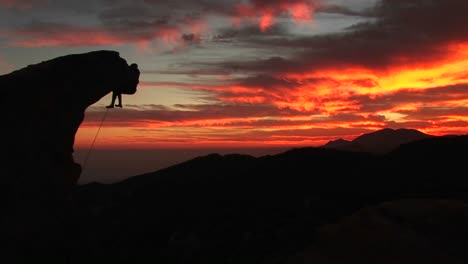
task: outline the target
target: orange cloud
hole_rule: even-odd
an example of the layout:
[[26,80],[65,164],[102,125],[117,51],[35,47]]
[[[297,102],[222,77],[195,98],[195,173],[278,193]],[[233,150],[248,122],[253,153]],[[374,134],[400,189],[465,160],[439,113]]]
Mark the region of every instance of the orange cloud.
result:
[[[343,70],[319,69],[309,72],[277,74],[277,78],[286,79],[298,84],[297,88],[292,90],[284,86],[282,99],[273,102],[280,107],[288,107],[299,110],[308,111],[317,109],[324,114],[331,114],[344,111],[358,111],[362,105],[357,101],[353,101],[351,97],[360,96],[368,96],[374,99],[390,93],[394,93],[404,90],[422,91],[438,87],[468,83],[468,42],[445,47],[449,56],[440,61],[417,65],[400,65],[390,66],[385,71],[362,68],[348,68]],[[444,106],[452,106],[466,105],[466,100],[458,100],[452,101],[445,101]]]
[[[130,147],[195,147],[222,146],[226,147],[241,146],[290,146],[319,145],[338,137],[351,139],[359,134],[388,127],[398,128],[403,127],[418,129],[426,133],[435,135],[468,133],[468,54],[467,45],[461,42],[454,51],[452,45],[445,47],[454,53],[438,61],[416,65],[399,65],[389,66],[385,71],[362,68],[350,68],[345,70],[319,69],[310,72],[280,73],[271,78],[263,77],[237,80],[237,84],[208,84],[165,82],[142,82],[143,86],[202,90],[211,93],[218,105],[190,106],[181,106],[177,109],[157,109],[153,112],[143,111],[136,111],[127,117],[122,113],[121,119],[109,120],[104,129],[107,134],[100,144],[109,147],[116,143]],[[98,122],[84,124],[81,134],[77,136],[77,144],[85,145],[89,143]],[[255,106],[269,106],[264,109]]]

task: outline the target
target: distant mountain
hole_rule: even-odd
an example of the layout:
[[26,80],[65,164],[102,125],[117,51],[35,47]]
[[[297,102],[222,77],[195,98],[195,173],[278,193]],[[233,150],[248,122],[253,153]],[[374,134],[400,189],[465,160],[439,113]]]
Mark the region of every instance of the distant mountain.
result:
[[398,129],[396,130],[387,128],[374,132],[362,135],[351,141],[340,139],[335,141],[331,141],[322,147],[323,148],[333,149],[357,152],[365,152],[377,154],[384,154],[397,149],[400,145],[424,139],[434,137],[416,130],[408,129]]
[[331,141],[321,147],[323,148],[336,149],[342,149],[348,146],[353,142],[351,141],[345,140],[341,138],[340,139]]

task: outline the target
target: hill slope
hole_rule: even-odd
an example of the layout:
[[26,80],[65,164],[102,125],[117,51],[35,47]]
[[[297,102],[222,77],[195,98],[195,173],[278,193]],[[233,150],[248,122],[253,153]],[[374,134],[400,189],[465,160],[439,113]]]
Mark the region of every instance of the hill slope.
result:
[[[381,156],[317,148],[294,149],[277,155],[258,158],[240,155],[223,156],[215,154],[198,158],[160,171],[131,178],[118,184],[85,186],[75,192],[73,197],[74,207],[72,218],[78,228],[75,242],[80,251],[90,255],[94,252],[105,253],[115,263],[129,263],[139,256],[166,263],[285,263],[299,252],[322,241],[317,235],[322,227],[340,220],[367,206],[376,206],[382,202],[402,200],[397,205],[404,207],[408,198],[424,198],[431,202],[441,198],[468,199],[468,180],[457,172],[463,169],[465,157],[457,154],[468,146],[468,136],[448,138],[431,138],[405,145],[389,154]],[[339,240],[327,241],[327,247],[333,247]],[[353,220],[355,224],[366,225]],[[360,238],[356,232],[356,241]]]
[[416,130],[406,129],[400,129],[396,130],[390,129],[383,129],[378,131],[362,135],[351,141],[347,141],[342,139],[330,142],[321,147],[326,148],[350,151],[359,152],[366,152],[378,154],[384,154],[396,149],[401,145],[415,141],[432,137],[432,136]]

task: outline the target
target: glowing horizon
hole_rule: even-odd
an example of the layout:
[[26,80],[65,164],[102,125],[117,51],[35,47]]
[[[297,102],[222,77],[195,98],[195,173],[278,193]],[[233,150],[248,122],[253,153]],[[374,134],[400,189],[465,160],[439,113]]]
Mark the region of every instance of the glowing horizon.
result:
[[[91,9],[75,3],[79,11],[46,1],[0,1],[0,14],[11,22],[0,24],[0,73],[6,73],[17,68],[61,55],[99,49],[115,49],[130,62],[138,63],[142,72],[137,95],[124,97],[124,108],[110,110],[97,142],[100,147],[158,148],[269,147],[317,146],[339,138],[351,140],[360,135],[385,128],[409,128],[433,135],[468,134],[468,35],[464,26],[468,21],[463,11],[468,9],[468,3],[461,0],[418,2],[408,5],[401,1],[381,0],[284,0],[276,1],[262,0],[176,1],[167,6],[148,1],[96,2]],[[106,97],[87,111],[86,118],[76,137],[75,147],[89,147],[110,99]]]

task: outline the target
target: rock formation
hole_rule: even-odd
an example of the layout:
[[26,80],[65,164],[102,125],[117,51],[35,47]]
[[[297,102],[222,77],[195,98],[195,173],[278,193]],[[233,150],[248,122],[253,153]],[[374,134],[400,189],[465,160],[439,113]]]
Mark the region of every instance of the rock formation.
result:
[[84,54],[69,55],[26,67],[6,75],[0,76],[0,99],[5,127],[0,131],[3,141],[4,161],[8,172],[5,176],[7,183],[25,188],[33,183],[38,185],[32,186],[33,189],[40,185],[49,187],[58,192],[62,192],[76,184],[80,173],[80,166],[74,162],[72,156],[75,133],[83,120],[86,108],[96,102],[114,89],[121,88],[125,94],[135,94],[138,81],[138,75],[117,52],[109,51],[97,51]]
[[0,130],[0,135],[3,141],[2,152],[2,176],[0,195],[4,216],[0,218],[6,228],[1,228],[4,239],[17,240],[19,244],[29,239],[31,235],[52,225],[57,219],[51,216],[53,211],[66,195],[76,184],[81,172],[81,166],[73,161],[73,149],[75,134],[84,118],[84,113],[87,107],[95,103],[114,89],[119,89],[125,94],[135,94],[138,83],[139,73],[136,65],[131,66],[115,51],[96,51],[83,54],[70,55],[31,65],[0,77],[0,105],[2,112],[3,129]]

